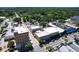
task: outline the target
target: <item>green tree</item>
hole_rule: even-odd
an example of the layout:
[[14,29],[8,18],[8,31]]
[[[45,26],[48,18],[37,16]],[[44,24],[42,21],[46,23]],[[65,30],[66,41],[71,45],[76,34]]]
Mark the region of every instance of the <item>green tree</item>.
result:
[[32,43],[31,44],[30,42],[26,44],[26,48],[29,48],[27,49],[32,51],[33,50]]
[[49,46],[45,48],[50,52],[51,52],[55,49],[51,46]]
[[8,48],[12,48],[14,45],[15,44],[14,41],[9,41],[7,45]]
[[67,45],[68,39],[66,38],[64,38],[65,43],[63,44],[66,45]]
[[0,47],[0,52],[2,49],[2,47]]
[[41,39],[38,39],[38,41],[40,45],[40,47],[44,46],[42,45],[45,44],[45,41]]

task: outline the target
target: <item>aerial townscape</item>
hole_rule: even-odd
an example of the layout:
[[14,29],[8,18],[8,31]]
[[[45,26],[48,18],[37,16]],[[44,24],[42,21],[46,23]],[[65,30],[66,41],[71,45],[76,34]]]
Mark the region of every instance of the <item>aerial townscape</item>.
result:
[[0,52],[79,52],[79,8],[73,7],[74,8],[70,7],[0,7]]

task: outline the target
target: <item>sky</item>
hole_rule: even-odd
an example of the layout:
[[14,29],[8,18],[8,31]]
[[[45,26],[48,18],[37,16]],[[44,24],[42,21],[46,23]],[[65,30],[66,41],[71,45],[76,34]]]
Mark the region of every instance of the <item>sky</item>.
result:
[[79,7],[79,1],[77,0],[0,0],[0,7]]

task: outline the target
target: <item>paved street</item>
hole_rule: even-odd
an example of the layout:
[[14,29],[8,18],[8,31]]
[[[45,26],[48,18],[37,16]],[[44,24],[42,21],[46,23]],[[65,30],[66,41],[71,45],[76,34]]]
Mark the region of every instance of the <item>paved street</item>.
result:
[[46,51],[44,46],[43,48],[42,46],[42,49],[39,45],[39,43],[36,38],[35,39],[32,33],[27,27],[28,26],[27,25],[23,23],[23,27],[24,25],[26,28],[26,30],[27,28],[29,32],[29,37],[31,41],[32,45],[34,49],[34,52],[42,52]]
[[43,46],[42,49],[39,45],[39,43],[36,38],[35,39],[33,35],[30,31],[29,29],[29,34],[31,42],[35,52],[44,52],[45,50],[45,48]]

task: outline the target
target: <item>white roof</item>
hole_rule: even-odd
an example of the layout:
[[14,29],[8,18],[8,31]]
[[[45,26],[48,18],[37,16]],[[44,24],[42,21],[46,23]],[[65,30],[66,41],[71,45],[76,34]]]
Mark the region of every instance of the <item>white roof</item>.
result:
[[56,32],[62,33],[61,32],[65,31],[64,30],[58,27],[48,27],[43,29],[47,32],[53,33]]
[[51,26],[54,27],[58,27],[54,25],[50,22],[50,23],[47,24]]
[[41,26],[33,25],[30,27],[33,31],[33,29],[39,29],[40,27]]
[[42,37],[47,35],[49,34],[45,31],[38,31],[35,33],[38,37]]
[[53,26],[52,27],[59,31],[59,33],[63,32],[65,30],[61,28],[55,25],[54,26],[51,22],[47,25]]
[[14,32],[18,32],[18,34],[24,33],[29,31],[28,30],[27,27],[21,26],[17,26],[19,27],[14,27]]
[[71,19],[66,19],[68,20],[64,20],[67,21],[71,21]]
[[63,29],[56,27],[46,27],[48,28],[44,28],[43,31],[38,31],[34,33],[39,37],[41,37],[54,33],[52,34],[59,33],[60,33],[64,31]]
[[79,28],[73,24],[65,23],[65,25],[75,28]]
[[7,17],[1,16],[0,17],[1,18],[5,19]]

